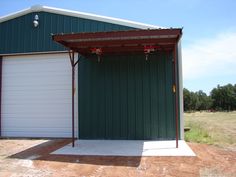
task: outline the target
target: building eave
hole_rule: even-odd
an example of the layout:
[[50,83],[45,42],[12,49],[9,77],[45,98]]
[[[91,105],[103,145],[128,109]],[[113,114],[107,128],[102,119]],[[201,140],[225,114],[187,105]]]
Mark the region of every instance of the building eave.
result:
[[104,16],[88,13],[76,11],[69,10],[51,7],[38,5],[36,5],[26,9],[1,17],[0,18],[0,23],[19,17],[25,15],[29,13],[36,12],[47,12],[56,14],[69,16],[87,19],[93,20],[110,23],[120,25],[125,26],[142,29],[158,29],[163,28],[163,27],[147,24],[122,19]]

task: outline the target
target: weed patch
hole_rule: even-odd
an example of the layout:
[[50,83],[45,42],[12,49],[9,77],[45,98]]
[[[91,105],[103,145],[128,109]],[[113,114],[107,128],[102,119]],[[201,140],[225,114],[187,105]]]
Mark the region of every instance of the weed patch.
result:
[[191,124],[187,125],[191,128],[191,130],[185,133],[185,140],[188,142],[193,142],[209,144],[213,144],[213,140],[212,138],[207,131],[207,130],[204,129],[201,125],[197,124]]

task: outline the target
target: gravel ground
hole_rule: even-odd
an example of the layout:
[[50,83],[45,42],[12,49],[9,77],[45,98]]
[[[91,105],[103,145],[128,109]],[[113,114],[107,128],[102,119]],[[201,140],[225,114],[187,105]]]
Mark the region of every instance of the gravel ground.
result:
[[69,140],[64,139],[56,140],[29,140],[13,139],[9,140],[5,139],[0,139],[0,177],[22,177],[45,177],[50,176],[54,177],[75,176],[104,176],[102,177],[111,176],[126,176],[177,176],[181,177],[202,176],[209,176],[216,177],[229,176],[231,177],[236,176],[236,151],[228,150],[209,145],[192,143],[188,143],[192,150],[196,153],[197,157],[110,157],[88,156],[80,156],[50,155],[51,152],[69,143]]

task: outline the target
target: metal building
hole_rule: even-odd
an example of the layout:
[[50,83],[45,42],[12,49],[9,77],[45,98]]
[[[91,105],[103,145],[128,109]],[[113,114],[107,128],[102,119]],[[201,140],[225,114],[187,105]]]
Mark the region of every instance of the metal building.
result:
[[[1,101],[0,132],[2,137],[71,137],[73,132],[73,136],[82,139],[174,139],[183,138],[182,80],[181,53],[181,41],[182,29],[162,29],[157,26],[149,25],[125,20],[42,6],[34,6],[32,7],[0,18],[0,47]],[[73,72],[70,59],[75,62],[79,59],[78,63],[75,67],[75,85],[71,88],[72,83],[71,76]],[[74,97],[74,108],[71,102]],[[70,109],[74,110],[72,115]]]

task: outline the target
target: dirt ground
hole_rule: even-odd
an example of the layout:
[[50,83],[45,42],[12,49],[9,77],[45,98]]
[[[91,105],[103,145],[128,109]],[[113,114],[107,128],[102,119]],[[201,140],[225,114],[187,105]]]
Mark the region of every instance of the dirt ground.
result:
[[0,177],[17,176],[38,177],[53,176],[51,177],[78,176],[101,176],[105,177],[110,176],[126,176],[177,176],[181,177],[202,176],[229,176],[231,177],[236,176],[236,151],[227,150],[210,145],[191,143],[188,144],[196,154],[196,157],[117,157],[80,156],[50,155],[51,152],[69,143],[69,140],[19,140],[12,140],[0,139]]

